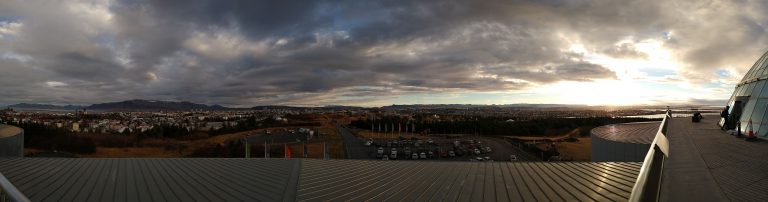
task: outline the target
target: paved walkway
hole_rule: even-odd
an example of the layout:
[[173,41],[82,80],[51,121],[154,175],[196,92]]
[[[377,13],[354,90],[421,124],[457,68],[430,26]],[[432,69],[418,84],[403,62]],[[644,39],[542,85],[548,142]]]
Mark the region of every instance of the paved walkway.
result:
[[689,118],[672,118],[669,127],[668,136],[670,143],[670,159],[665,163],[660,201],[768,201],[768,141],[748,142],[742,138],[738,138],[728,135],[717,126],[718,116],[706,116],[701,123],[692,123]]

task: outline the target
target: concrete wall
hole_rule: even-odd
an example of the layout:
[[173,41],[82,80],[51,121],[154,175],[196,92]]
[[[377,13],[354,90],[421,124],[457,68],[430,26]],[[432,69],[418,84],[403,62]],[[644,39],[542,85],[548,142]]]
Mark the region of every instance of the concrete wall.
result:
[[642,144],[618,142],[604,139],[599,137],[596,135],[591,135],[591,141],[592,145],[591,160],[594,162],[642,162],[644,159],[647,152],[650,147],[650,144]]
[[5,137],[0,137],[0,157],[23,157],[24,145],[24,132],[22,129],[19,134],[9,136]]

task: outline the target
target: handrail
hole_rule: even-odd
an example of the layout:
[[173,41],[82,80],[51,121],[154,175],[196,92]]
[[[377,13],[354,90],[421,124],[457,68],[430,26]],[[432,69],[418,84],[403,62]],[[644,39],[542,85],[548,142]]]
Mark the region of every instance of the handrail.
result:
[[669,156],[669,145],[667,137],[668,122],[671,117],[671,111],[667,110],[666,115],[663,119],[645,158],[630,196],[629,201],[633,202],[644,201],[658,201],[659,191],[661,186],[663,166],[664,162]]
[[0,172],[0,201],[5,202],[5,201],[24,202],[29,202],[30,200],[21,192],[4,176]]

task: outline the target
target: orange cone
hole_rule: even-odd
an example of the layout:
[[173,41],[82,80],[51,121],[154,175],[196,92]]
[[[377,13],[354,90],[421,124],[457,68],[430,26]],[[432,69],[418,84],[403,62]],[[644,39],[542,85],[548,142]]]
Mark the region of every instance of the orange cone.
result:
[[752,121],[750,118],[747,126],[748,130],[748,135],[746,139],[748,141],[753,141],[757,139],[755,135],[754,134],[753,130]]

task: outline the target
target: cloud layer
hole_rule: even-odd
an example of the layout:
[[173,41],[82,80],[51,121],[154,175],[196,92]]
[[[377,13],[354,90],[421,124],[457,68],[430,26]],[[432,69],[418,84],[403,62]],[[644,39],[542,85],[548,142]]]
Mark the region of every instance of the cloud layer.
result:
[[[766,5],[761,1],[722,2],[718,1],[513,1],[317,1],[305,2],[283,1],[222,1],[202,0],[155,1],[12,1],[0,1],[0,103],[32,102],[80,104],[131,99],[183,100],[211,104],[246,106],[266,104],[349,104],[360,105],[383,104],[400,96],[497,92],[536,93],[537,88],[565,81],[586,82],[629,79],[666,85],[710,86],[714,92],[726,91],[766,48]],[[661,60],[672,62],[633,66],[618,65],[611,61],[649,61]],[[661,59],[654,54],[663,51],[669,52]],[[658,44],[655,48],[643,49],[644,44]],[[659,68],[670,74],[653,75]],[[552,100],[553,103],[568,103],[568,100]]]

